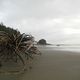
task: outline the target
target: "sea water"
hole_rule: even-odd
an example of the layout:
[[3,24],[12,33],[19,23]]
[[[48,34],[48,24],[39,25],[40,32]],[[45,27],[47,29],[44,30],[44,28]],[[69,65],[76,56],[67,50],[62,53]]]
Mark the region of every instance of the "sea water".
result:
[[39,45],[38,48],[42,49],[41,50],[45,49],[43,50],[56,50],[60,51],[58,50],[65,51],[78,52],[80,52],[80,45],[66,45],[68,46],[64,45],[57,46],[55,45]]

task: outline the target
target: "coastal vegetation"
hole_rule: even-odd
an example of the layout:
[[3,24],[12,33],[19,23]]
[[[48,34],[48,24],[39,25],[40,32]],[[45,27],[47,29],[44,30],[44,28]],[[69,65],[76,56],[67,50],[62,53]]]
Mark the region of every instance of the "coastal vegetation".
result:
[[0,23],[0,31],[3,31],[11,35],[18,33],[16,32],[21,33],[19,31],[14,29],[10,27],[5,26],[3,23]]
[[39,45],[52,45],[48,43],[47,43],[46,39],[41,39],[36,43]]
[[47,43],[45,39],[40,39],[37,44],[42,45],[46,45]]
[[33,55],[37,54],[41,54],[37,47],[35,47],[33,43],[34,43],[34,37],[32,35],[28,35],[24,33],[22,34],[17,30],[16,30],[12,28],[4,26],[6,25],[0,24],[0,62],[4,61],[8,61],[12,60],[13,62],[18,63],[18,59],[19,60],[23,63],[24,66],[25,64],[24,58],[26,58],[28,60],[30,59],[28,58],[33,59]]

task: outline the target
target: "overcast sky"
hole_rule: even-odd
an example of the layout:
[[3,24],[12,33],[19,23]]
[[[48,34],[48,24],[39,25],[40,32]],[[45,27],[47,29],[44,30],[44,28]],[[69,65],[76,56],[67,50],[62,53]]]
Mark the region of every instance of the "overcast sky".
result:
[[50,43],[80,43],[80,0],[0,0],[0,22],[2,22],[6,25],[14,28],[17,29],[23,33],[23,32],[31,34],[35,37],[36,40],[38,40],[42,38],[44,38]]

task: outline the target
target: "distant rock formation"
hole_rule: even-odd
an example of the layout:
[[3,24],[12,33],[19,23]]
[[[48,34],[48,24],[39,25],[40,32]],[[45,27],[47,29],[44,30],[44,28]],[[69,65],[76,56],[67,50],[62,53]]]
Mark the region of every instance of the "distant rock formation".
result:
[[37,44],[42,45],[47,45],[47,43],[45,39],[40,39],[37,43]]

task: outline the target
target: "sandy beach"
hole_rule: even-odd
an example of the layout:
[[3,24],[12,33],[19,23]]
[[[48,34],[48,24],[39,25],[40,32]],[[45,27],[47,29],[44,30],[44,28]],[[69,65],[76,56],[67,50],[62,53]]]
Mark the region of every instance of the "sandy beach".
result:
[[27,80],[25,79],[30,80],[80,80],[80,54],[76,52],[64,51],[50,50],[42,50],[42,55],[36,58],[33,63],[32,65],[32,69],[26,72],[22,75],[21,74],[20,80]]
[[80,80],[80,53],[67,51],[54,50],[44,49],[39,50],[43,53],[42,54],[41,56],[35,56],[34,60],[33,61],[30,65],[30,69],[29,69],[22,74],[16,75],[5,75],[5,77],[3,77],[4,75],[1,76],[0,74],[0,79],[5,80]]

